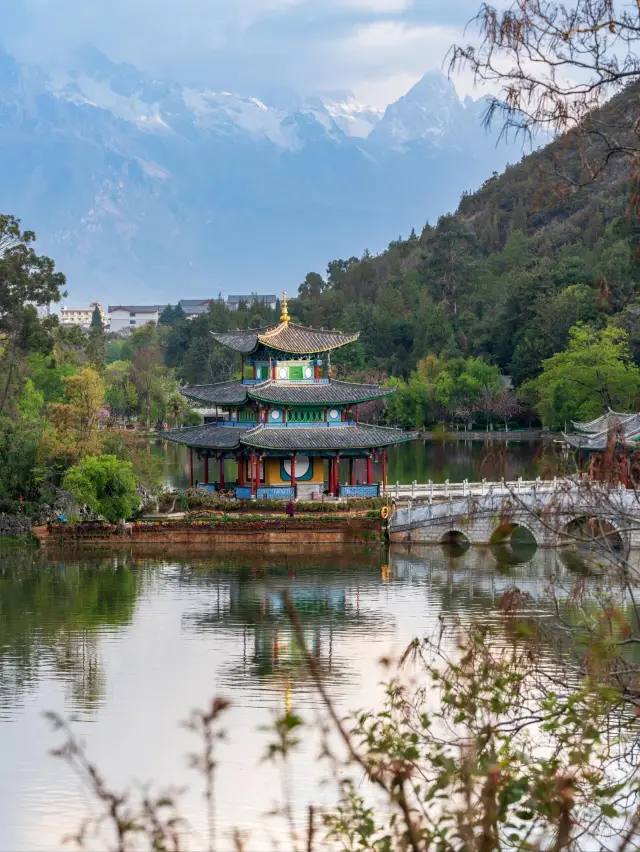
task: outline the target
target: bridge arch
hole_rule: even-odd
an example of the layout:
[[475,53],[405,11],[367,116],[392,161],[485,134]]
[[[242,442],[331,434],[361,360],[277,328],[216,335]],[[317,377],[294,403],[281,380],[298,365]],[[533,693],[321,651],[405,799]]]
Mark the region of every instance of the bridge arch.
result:
[[540,544],[538,539],[539,537],[529,523],[518,518],[510,518],[501,520],[494,529],[489,538],[490,545],[498,545],[507,543],[512,545],[517,544],[525,546],[533,546],[537,548]]
[[558,544],[563,545],[579,544],[592,545],[607,550],[612,550],[618,552],[626,552],[628,548],[627,536],[622,530],[619,523],[614,518],[594,516],[589,513],[579,514],[572,514],[565,518],[558,532]]
[[439,544],[443,547],[448,548],[456,552],[465,552],[471,547],[472,543],[468,533],[456,528],[452,528],[449,530],[444,532],[440,537]]

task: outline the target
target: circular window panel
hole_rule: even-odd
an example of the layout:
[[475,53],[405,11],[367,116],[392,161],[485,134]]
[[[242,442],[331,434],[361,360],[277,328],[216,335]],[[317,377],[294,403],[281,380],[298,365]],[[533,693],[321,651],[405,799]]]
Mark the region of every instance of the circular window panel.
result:
[[[310,461],[309,457],[303,456],[296,457],[295,472],[296,479],[301,478],[307,474],[310,468]],[[290,478],[291,474],[291,460],[285,458],[284,463],[284,468],[286,473]]]
[[284,379],[288,378],[287,377],[287,371],[286,367],[280,367],[278,373],[279,378]]
[[334,420],[339,418],[339,411],[335,409],[331,409],[329,412],[329,417]]
[[275,420],[279,420],[281,415],[279,410],[272,410],[271,413],[271,419]]
[[304,375],[305,379],[311,379],[313,374],[312,370],[309,366],[304,369]]

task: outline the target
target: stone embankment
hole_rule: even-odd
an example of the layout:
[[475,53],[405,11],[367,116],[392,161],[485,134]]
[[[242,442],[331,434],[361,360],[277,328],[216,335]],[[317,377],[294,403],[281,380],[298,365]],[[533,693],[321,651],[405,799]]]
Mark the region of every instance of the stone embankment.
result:
[[71,525],[58,523],[33,530],[42,543],[67,546],[90,545],[173,544],[203,546],[247,547],[255,545],[288,544],[302,547],[306,545],[365,544],[380,540],[382,536],[382,524],[379,518],[364,517],[299,515],[291,519],[279,517],[245,518],[220,518],[201,520],[185,520],[140,521],[120,526],[97,523]]
[[0,538],[30,538],[32,535],[32,520],[29,516],[12,514],[0,513]]

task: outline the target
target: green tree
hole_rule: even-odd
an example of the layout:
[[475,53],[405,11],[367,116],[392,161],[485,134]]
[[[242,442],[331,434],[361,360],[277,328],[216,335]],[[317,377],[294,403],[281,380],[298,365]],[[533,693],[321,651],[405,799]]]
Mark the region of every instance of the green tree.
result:
[[57,323],[57,317],[39,317],[38,308],[59,301],[65,281],[64,274],[55,271],[55,264],[50,258],[36,254],[32,246],[36,236],[32,231],[20,231],[20,221],[11,216],[0,214],[0,414],[4,411],[11,397],[24,360],[33,351],[50,352],[53,346],[52,331]]
[[136,480],[130,462],[120,460],[115,455],[88,456],[69,469],[63,478],[63,487],[75,496],[77,500],[108,521],[114,523],[130,518],[138,506],[139,501],[136,495]]
[[636,410],[640,386],[640,370],[631,360],[627,335],[623,330],[610,326],[602,330],[597,330],[587,325],[579,324],[571,329],[568,348],[544,361],[542,374],[530,383],[538,411],[544,423],[550,426],[561,426],[568,419],[590,420],[605,412],[609,408],[620,411]]
[[125,361],[116,361],[107,365],[104,375],[105,383],[105,402],[114,416],[129,420],[137,413],[139,400],[135,384],[132,378],[133,366],[131,362]]
[[91,328],[97,328],[102,330],[103,326],[101,314],[99,309],[96,304],[92,313],[91,324]]

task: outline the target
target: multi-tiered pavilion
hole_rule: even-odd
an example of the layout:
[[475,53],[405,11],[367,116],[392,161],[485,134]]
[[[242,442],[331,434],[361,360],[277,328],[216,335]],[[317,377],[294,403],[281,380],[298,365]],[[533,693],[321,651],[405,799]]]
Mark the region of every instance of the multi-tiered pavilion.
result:
[[[179,429],[165,434],[167,439],[186,445],[190,451],[190,477],[192,487],[196,478],[194,464],[201,461],[200,483],[210,486],[210,460],[217,460],[219,467],[216,487],[223,491],[234,487],[236,498],[310,499],[327,491],[334,497],[376,496],[380,483],[373,480],[373,461],[381,461],[382,485],[386,485],[387,447],[417,438],[416,434],[360,422],[358,406],[388,396],[395,389],[372,384],[349,383],[331,378],[330,356],[332,351],[356,341],[359,335],[314,329],[291,323],[284,297],[281,321],[276,327],[213,333],[214,339],[241,355],[242,367],[240,380],[191,387],[183,390],[184,395],[197,406],[215,410],[215,414],[206,418],[204,425]],[[237,461],[236,483],[225,483],[223,463],[226,458]],[[366,475],[357,481],[355,462],[364,458]],[[348,461],[348,479],[340,483],[340,459]]]

